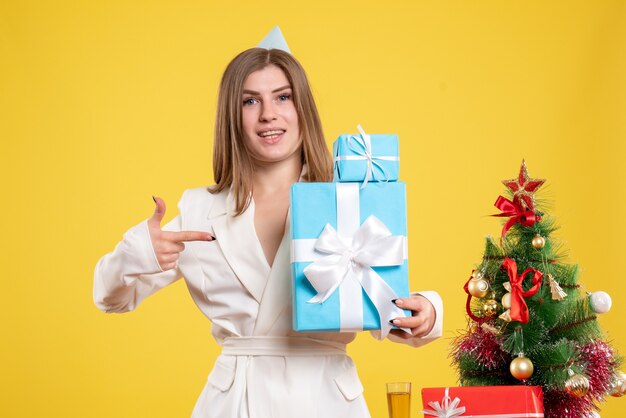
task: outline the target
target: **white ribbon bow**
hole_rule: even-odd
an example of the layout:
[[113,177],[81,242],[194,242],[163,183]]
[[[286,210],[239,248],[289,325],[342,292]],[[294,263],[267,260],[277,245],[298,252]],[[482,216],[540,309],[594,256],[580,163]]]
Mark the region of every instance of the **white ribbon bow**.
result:
[[[366,173],[361,188],[365,187],[369,181],[376,180],[374,174],[373,167],[375,166],[383,173],[384,177],[383,183],[389,181],[389,175],[381,164],[375,160],[398,161],[400,157],[394,156],[373,156],[372,153],[371,138],[369,134],[366,134],[361,125],[356,126],[360,132],[360,136],[351,135],[348,139],[348,145],[353,152],[358,155],[348,156],[339,156],[334,159],[336,163],[341,160],[366,160]],[[355,141],[359,146],[358,148],[352,145]]]
[[[346,243],[333,227],[327,223],[322,233],[315,243],[315,250],[328,255],[307,266],[303,272],[318,294],[307,302],[312,303],[324,303],[345,280],[355,280],[365,291],[378,311],[381,325],[381,339],[385,338],[391,328],[390,319],[405,316],[404,312],[391,301],[397,297],[394,291],[371,267],[376,266],[396,266],[404,263],[404,236],[393,236],[381,220],[372,215],[366,219],[353,236],[351,243]],[[363,295],[359,292],[353,296],[360,299]],[[407,332],[411,330],[401,328]]]
[[440,418],[448,418],[461,417],[464,412],[465,414],[466,408],[464,407],[457,408],[457,407],[461,400],[457,397],[451,401],[449,394],[449,388],[446,388],[441,403],[437,402],[429,402],[428,405],[434,410],[422,410],[422,414],[434,416]]

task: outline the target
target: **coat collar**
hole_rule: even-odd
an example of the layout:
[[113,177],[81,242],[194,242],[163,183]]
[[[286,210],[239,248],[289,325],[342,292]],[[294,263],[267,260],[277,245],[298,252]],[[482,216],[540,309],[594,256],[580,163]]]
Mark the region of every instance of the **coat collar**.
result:
[[[291,321],[291,315],[289,312],[287,317],[281,316],[286,309],[291,309],[292,305],[292,288],[291,265],[290,259],[291,253],[291,208],[289,208],[286,221],[284,234],[276,255],[274,261],[262,298],[254,331],[254,335],[271,335],[273,329],[281,329],[281,321],[286,320]],[[305,181],[305,176],[308,170],[306,163],[302,169],[299,180],[299,182]]]
[[[225,189],[218,193],[219,194],[214,195],[214,199],[210,207],[207,215],[207,219],[211,219],[227,214],[229,211],[229,206],[233,203],[229,203],[232,201],[232,188],[228,189]],[[233,207],[231,210],[235,208]]]
[[[270,335],[278,319],[283,311],[291,306],[292,290],[292,286],[290,256],[291,241],[290,236],[290,210],[289,210],[285,227],[285,232],[275,257],[262,298],[254,330],[254,335]],[[291,320],[290,314],[288,319]]]
[[[212,225],[214,235],[228,263],[238,278],[257,301],[272,299],[268,304],[276,304],[268,313],[270,318],[281,312],[290,297],[290,266],[289,262],[290,240],[290,210],[287,216],[284,235],[278,250],[272,267],[269,266],[258,238],[254,223],[255,204],[253,199],[248,207],[240,216],[233,216],[236,208],[233,190],[232,186],[215,195],[213,203],[207,214],[207,219]],[[303,181],[307,171],[307,166],[303,165],[299,181]]]
[[248,209],[238,216],[233,216],[235,210],[232,189],[218,195],[207,217],[211,222],[214,235],[223,254],[234,273],[255,299],[260,303],[270,270],[259,242],[254,225],[254,202],[252,201]]

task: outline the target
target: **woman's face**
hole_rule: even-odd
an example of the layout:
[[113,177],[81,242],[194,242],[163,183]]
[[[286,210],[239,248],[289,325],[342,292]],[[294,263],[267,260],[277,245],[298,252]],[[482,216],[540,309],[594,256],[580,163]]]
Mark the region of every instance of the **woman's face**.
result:
[[297,114],[293,100],[291,86],[283,71],[275,65],[269,65],[264,68],[250,74],[246,79],[243,86],[242,109],[242,123],[246,147],[256,164],[265,164],[283,161],[292,158],[299,158],[302,141],[301,141]]

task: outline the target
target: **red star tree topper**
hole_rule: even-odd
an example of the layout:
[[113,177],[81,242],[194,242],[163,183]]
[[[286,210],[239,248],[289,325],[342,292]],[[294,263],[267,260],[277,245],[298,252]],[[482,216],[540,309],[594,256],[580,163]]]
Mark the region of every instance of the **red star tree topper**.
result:
[[502,182],[513,194],[513,200],[515,204],[520,205],[534,212],[534,194],[537,190],[545,181],[545,179],[534,179],[529,177],[525,162],[523,159],[518,177],[508,180],[503,180]]

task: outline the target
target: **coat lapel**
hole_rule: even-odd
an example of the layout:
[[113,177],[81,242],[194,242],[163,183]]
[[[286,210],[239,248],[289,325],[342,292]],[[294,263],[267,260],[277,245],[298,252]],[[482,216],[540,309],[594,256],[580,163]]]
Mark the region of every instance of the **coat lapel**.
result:
[[251,202],[250,206],[241,216],[233,216],[235,205],[232,191],[222,194],[221,199],[215,202],[208,214],[207,218],[211,224],[217,243],[230,267],[241,282],[256,300],[260,303],[266,285],[270,269],[259,242],[254,225],[254,202]]
[[[286,220],[285,231],[274,261],[262,298],[256,325],[254,331],[254,335],[268,335],[285,309],[292,308],[292,296],[291,257],[291,208],[290,206]],[[298,182],[306,181],[305,179],[308,169],[306,164],[304,164]],[[291,314],[289,313],[287,317],[289,323],[287,327],[292,330]]]
[[291,306],[291,275],[290,252],[290,217],[288,213],[284,234],[280,245],[277,251],[262,298],[254,331],[254,335],[268,335],[279,317],[284,310]]

